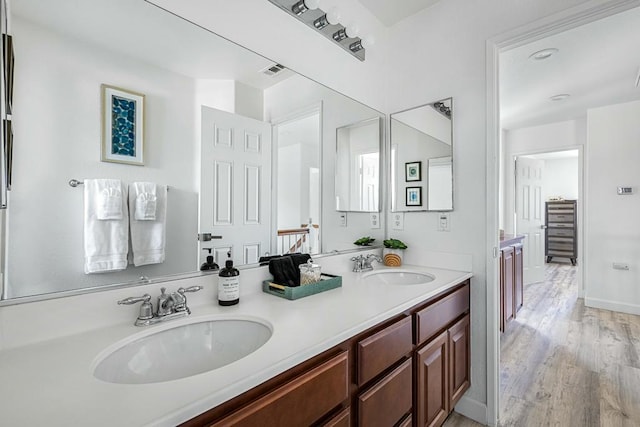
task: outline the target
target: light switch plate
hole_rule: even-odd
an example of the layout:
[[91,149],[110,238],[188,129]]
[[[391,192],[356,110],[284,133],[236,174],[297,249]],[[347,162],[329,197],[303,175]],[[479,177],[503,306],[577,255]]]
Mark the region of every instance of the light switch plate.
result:
[[404,213],[398,212],[394,213],[392,213],[392,229],[395,230],[404,230]]
[[373,212],[375,213],[370,213],[370,228],[373,229],[379,229],[381,228],[380,221],[380,215],[381,214]]
[[445,212],[442,212],[438,214],[438,231],[446,231],[446,232],[450,231],[450,217],[449,213]]
[[340,212],[339,215],[339,226],[342,227],[346,227],[347,225],[347,213],[345,212]]

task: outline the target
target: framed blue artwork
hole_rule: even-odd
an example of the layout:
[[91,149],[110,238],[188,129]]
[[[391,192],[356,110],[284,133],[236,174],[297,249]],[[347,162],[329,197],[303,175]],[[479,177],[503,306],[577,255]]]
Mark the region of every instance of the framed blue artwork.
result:
[[422,187],[406,187],[406,206],[422,206]]
[[144,109],[145,95],[103,84],[101,87],[102,91],[102,141],[101,160],[105,162],[112,162],[136,165],[144,165]]

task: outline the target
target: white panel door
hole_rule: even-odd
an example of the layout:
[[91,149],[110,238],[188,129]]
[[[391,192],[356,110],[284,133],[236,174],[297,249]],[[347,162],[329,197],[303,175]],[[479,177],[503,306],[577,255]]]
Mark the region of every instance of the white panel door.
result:
[[523,279],[525,284],[543,281],[545,277],[545,245],[543,185],[544,160],[540,160],[518,157],[516,161],[516,195],[515,199],[516,223],[516,234],[526,235],[523,244]]
[[257,263],[259,256],[270,250],[271,176],[271,125],[257,120],[203,106],[202,111],[201,152],[201,180],[199,226],[199,234],[208,233],[223,238],[199,242],[200,262],[203,263],[208,253],[204,248],[211,248],[216,262],[222,267],[226,259],[226,254],[230,251],[235,264]]

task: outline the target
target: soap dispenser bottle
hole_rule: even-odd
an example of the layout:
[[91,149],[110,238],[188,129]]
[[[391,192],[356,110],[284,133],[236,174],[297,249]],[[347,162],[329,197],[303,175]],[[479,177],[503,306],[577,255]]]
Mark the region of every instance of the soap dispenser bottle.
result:
[[218,301],[220,306],[231,306],[239,303],[239,277],[240,273],[239,270],[233,267],[233,261],[231,258],[231,252],[228,253],[229,258],[225,263],[225,268],[222,268],[219,273],[218,286]]
[[218,264],[214,263],[214,258],[211,254],[212,249],[210,248],[203,248],[203,250],[208,250],[209,254],[206,258],[206,262],[201,265],[200,270],[203,271],[218,270],[219,268]]

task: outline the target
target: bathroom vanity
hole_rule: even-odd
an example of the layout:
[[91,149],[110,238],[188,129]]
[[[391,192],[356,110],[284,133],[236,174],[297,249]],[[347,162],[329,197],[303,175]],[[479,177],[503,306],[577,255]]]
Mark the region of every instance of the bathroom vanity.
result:
[[[134,327],[137,307],[116,305],[117,300],[130,296],[130,288],[2,308],[3,349],[0,353],[0,410],[7,425],[67,424],[96,425],[248,425],[258,418],[261,424],[284,417],[301,425],[319,422],[329,425],[358,425],[395,424],[410,425],[416,417],[419,425],[440,425],[469,386],[469,305],[470,273],[413,266],[405,267],[434,277],[429,283],[409,285],[387,284],[366,278],[369,273],[352,273],[344,256],[323,261],[323,269],[343,276],[343,287],[295,301],[284,300],[261,292],[260,281],[269,277],[267,267],[243,271],[243,288],[239,306],[218,307],[215,298],[215,275],[163,284],[168,288],[201,285],[204,289],[188,297],[193,315],[160,326]],[[127,343],[169,327],[220,319],[256,320],[271,328],[271,339],[252,353],[223,367],[176,380],[142,384],[116,384],[97,379],[93,370],[102,359]],[[156,296],[161,284],[151,284],[134,290]],[[18,320],[29,314],[33,321],[26,325]],[[64,397],[52,402],[53,395]]]

